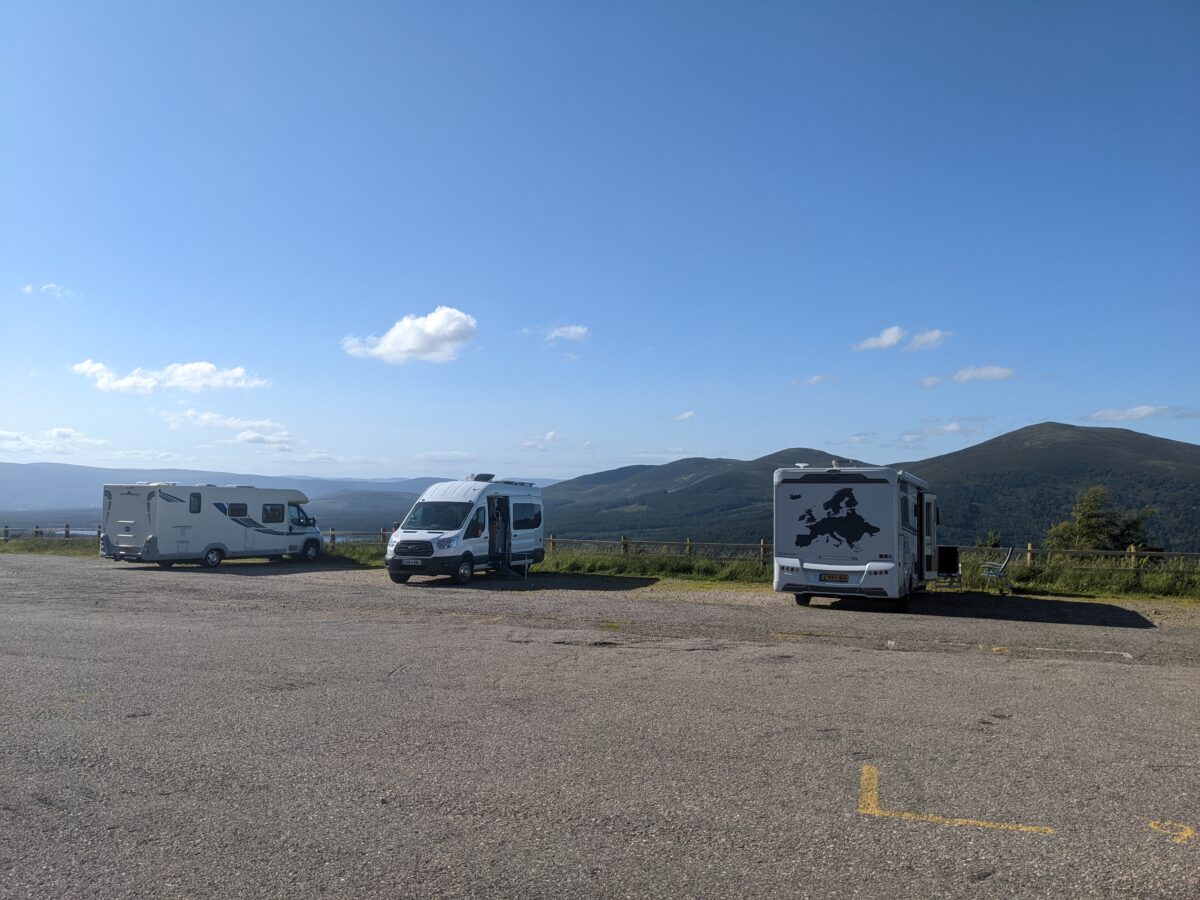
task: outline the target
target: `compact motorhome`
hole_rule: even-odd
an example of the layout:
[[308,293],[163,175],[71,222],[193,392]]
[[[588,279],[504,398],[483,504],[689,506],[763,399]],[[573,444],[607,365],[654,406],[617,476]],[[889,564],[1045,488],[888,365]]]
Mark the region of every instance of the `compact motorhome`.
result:
[[154,562],[164,566],[183,561],[199,561],[211,568],[228,558],[293,556],[310,562],[321,553],[322,539],[315,520],[303,510],[308,498],[298,490],[256,488],[247,486],[182,485],[171,483],[104,484],[100,555],[115,559]]
[[894,599],[898,610],[906,611],[910,594],[936,578],[937,554],[936,530],[938,518],[936,497],[925,482],[905,472],[889,468],[832,468],[825,469],[802,467],[777,469],[774,474],[774,590],[794,593],[798,604],[807,605],[813,596],[865,596]]
[[466,584],[475,572],[523,567],[527,575],[529,565],[544,560],[544,536],[541,489],[531,483],[493,479],[491,474],[479,474],[463,480],[433,484],[419,498],[403,522],[390,538],[385,555],[385,562],[393,582],[404,583],[414,574],[449,574],[460,584]]

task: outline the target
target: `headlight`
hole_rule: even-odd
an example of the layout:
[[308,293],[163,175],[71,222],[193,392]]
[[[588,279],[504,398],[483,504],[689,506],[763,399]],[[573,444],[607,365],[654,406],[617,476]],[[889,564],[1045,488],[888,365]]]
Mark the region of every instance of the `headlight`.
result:
[[455,535],[450,537],[435,539],[435,546],[437,550],[446,550],[454,548],[458,541],[458,536]]

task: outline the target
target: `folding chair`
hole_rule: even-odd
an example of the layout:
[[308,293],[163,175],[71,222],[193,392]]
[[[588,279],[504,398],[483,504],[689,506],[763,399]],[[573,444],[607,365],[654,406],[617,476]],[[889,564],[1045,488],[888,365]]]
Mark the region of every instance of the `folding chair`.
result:
[[981,571],[985,585],[993,580],[1001,591],[1013,592],[1007,573],[1007,567],[1014,553],[1015,548],[1010,547],[1002,562],[986,562],[982,564]]

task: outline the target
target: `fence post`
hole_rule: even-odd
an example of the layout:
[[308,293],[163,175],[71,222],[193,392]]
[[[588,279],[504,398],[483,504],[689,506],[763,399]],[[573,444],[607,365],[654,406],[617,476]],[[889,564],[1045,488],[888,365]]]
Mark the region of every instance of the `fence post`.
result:
[[71,535],[70,528],[70,524],[66,523],[64,526],[64,539],[70,539]]
[[96,531],[96,538],[99,542],[102,534],[102,526],[98,525]]
[[760,565],[765,565],[766,557],[766,543],[765,539],[760,539],[760,544],[759,548],[760,552]]
[[9,541],[9,526],[4,525],[3,530],[3,537],[5,541]]
[[627,536],[623,535],[621,537],[620,544],[621,554],[627,554],[628,550],[629,544]]
[[553,553],[556,551],[556,538],[553,533],[550,537],[549,546],[550,552]]
[[1033,554],[1034,546],[1032,543],[1028,543],[1027,546],[1026,559],[1026,563],[1027,567],[1033,567]]
[[35,525],[34,528],[33,536],[38,538],[42,537],[42,533],[40,525]]
[[385,527],[380,527],[380,543],[387,544],[388,541],[387,536],[387,532]]
[[331,547],[336,545],[336,529],[331,527],[329,533],[329,543]]
[[693,539],[687,536],[686,541],[685,555],[691,556],[693,552]]

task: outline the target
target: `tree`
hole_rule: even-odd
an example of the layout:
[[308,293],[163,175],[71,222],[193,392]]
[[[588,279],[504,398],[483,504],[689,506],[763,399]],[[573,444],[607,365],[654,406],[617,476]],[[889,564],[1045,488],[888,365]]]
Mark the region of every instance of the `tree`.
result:
[[1045,546],[1052,549],[1099,550],[1125,550],[1131,545],[1141,548],[1148,542],[1145,530],[1146,521],[1154,511],[1151,507],[1132,514],[1118,513],[1110,508],[1111,494],[1105,486],[1092,486],[1078,494],[1072,513],[1072,518],[1055,524],[1046,533]]

